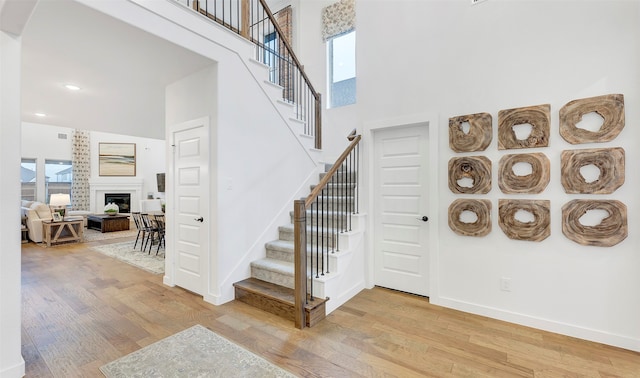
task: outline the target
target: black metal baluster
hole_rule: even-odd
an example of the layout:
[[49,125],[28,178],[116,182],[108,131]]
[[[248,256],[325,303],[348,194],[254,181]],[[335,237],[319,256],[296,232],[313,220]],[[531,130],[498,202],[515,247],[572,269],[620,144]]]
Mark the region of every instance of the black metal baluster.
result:
[[355,182],[356,188],[356,214],[359,214],[359,143],[355,146],[356,150],[356,178]]
[[318,237],[319,233],[318,228],[319,224],[319,220],[318,218],[319,212],[320,198],[319,196],[316,200],[318,203],[318,207],[317,205],[315,214],[316,218],[316,224],[315,231],[316,241],[315,239],[316,247],[316,267],[315,265],[316,271],[316,278],[319,278],[319,270],[318,272],[319,266],[319,247],[320,245]]
[[[325,253],[324,246],[324,227],[325,205],[326,201],[325,199],[322,203],[321,225],[321,233],[320,237],[321,243],[322,248],[320,249],[321,253],[321,275],[324,276],[324,257]],[[322,191],[322,195],[326,200],[326,195],[325,188],[323,188]]]

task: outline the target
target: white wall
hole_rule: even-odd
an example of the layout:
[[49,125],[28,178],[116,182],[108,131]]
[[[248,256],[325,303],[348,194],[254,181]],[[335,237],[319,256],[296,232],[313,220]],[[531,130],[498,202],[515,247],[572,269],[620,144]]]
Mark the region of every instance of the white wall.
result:
[[[427,112],[439,114],[439,220],[439,249],[437,253],[437,290],[430,299],[434,303],[640,351],[640,273],[639,238],[637,232],[639,199],[636,193],[640,179],[632,163],[637,161],[640,132],[633,122],[640,116],[639,99],[639,3],[635,1],[552,2],[526,1],[509,2],[491,0],[472,6],[468,0],[426,1],[392,1],[358,0],[357,5],[357,120],[360,125]],[[448,117],[487,111],[493,115],[494,140],[487,150],[476,154],[488,156],[493,162],[493,189],[488,195],[468,197],[491,199],[493,231],[484,238],[464,237],[453,234],[447,223],[448,205],[458,197],[448,189],[447,161],[455,155],[448,145]],[[608,143],[573,146],[565,142],[558,133],[558,111],[569,100],[619,92],[625,95],[627,125],[618,138]],[[604,196],[567,195],[560,184],[560,154],[563,149],[622,146],[626,151],[626,183],[613,194]],[[616,199],[626,203],[628,210],[629,236],[622,243],[610,248],[580,246],[564,237],[561,230],[561,206],[573,198]],[[500,109],[551,103],[551,136],[548,149],[497,151],[497,114]],[[540,243],[508,240],[497,224],[497,201],[501,198],[547,199],[551,201],[551,236]],[[544,152],[551,159],[552,181],[542,194],[527,196],[508,196],[501,193],[497,185],[498,159],[506,153]],[[305,20],[300,42],[303,51],[301,59],[317,78],[324,69],[324,45],[319,40],[319,9],[330,1],[303,2],[301,13]],[[500,277],[511,277],[513,286],[511,292],[500,291]]]
[[[5,214],[0,219],[0,243],[2,250],[0,257],[0,377],[5,378],[22,377],[26,368],[21,353],[21,262],[19,234],[19,205],[20,191],[18,183],[20,182],[20,106],[20,87],[20,62],[21,46],[19,38],[0,30],[0,173],[4,181],[17,183],[15,185],[0,185],[0,206]],[[4,8],[7,4],[0,2],[0,19],[16,16]]]
[[[99,161],[98,157],[99,143],[134,143],[136,147],[136,178],[143,180],[143,193],[144,199],[150,193],[155,198],[164,198],[164,193],[157,192],[157,183],[156,174],[165,172],[166,168],[165,149],[166,142],[163,140],[92,131],[90,135],[91,151],[91,180],[99,179],[102,183],[117,182],[122,178],[104,177],[99,177]],[[38,179],[37,200],[45,202],[44,168],[45,160],[49,159],[72,160],[72,129],[50,125],[27,123],[22,123],[22,158],[36,158]],[[59,139],[57,134],[66,134],[68,139]]]
[[[136,146],[136,174],[135,178],[143,180],[143,188],[142,192],[145,199],[150,194],[155,198],[164,198],[164,193],[158,193],[156,173],[166,173],[166,144],[165,140],[138,137],[93,131],[90,136],[91,152],[91,179],[99,178],[102,183],[107,182],[111,179],[116,181],[122,178],[99,177],[99,164],[98,155],[100,143],[134,143]],[[135,210],[135,205],[131,207]]]

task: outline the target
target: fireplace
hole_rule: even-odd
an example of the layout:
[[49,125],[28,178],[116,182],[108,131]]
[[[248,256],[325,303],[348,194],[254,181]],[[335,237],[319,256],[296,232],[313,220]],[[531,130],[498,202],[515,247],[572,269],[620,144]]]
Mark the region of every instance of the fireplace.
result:
[[105,193],[104,198],[106,204],[112,203],[116,204],[119,208],[120,213],[131,213],[131,193]]

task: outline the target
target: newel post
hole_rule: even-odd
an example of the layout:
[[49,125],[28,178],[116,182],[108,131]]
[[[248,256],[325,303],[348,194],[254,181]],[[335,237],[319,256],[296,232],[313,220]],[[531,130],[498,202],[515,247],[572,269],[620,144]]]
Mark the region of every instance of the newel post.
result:
[[250,0],[241,0],[241,22],[240,33],[243,38],[249,39],[250,12]]
[[294,200],[294,263],[295,275],[294,279],[295,285],[295,328],[303,329],[306,325],[306,321],[305,308],[307,292],[307,280],[306,267],[307,263],[306,242],[306,209],[304,200]]

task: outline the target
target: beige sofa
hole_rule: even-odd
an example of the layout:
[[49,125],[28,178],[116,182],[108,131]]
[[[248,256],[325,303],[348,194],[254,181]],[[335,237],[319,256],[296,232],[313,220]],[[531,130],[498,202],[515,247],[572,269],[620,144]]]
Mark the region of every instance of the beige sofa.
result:
[[27,225],[29,239],[34,242],[43,242],[43,232],[42,221],[52,219],[51,211],[49,206],[41,202],[27,201],[23,200],[21,204],[21,214],[25,221],[26,227]]
[[[51,211],[49,206],[41,202],[33,201],[28,201],[22,200],[21,205],[21,214],[23,221],[27,227],[29,239],[34,242],[43,242],[43,234],[42,221],[52,219]],[[87,227],[87,216],[93,214],[89,211],[67,210],[66,215],[69,216],[82,216],[84,219],[84,226]]]

